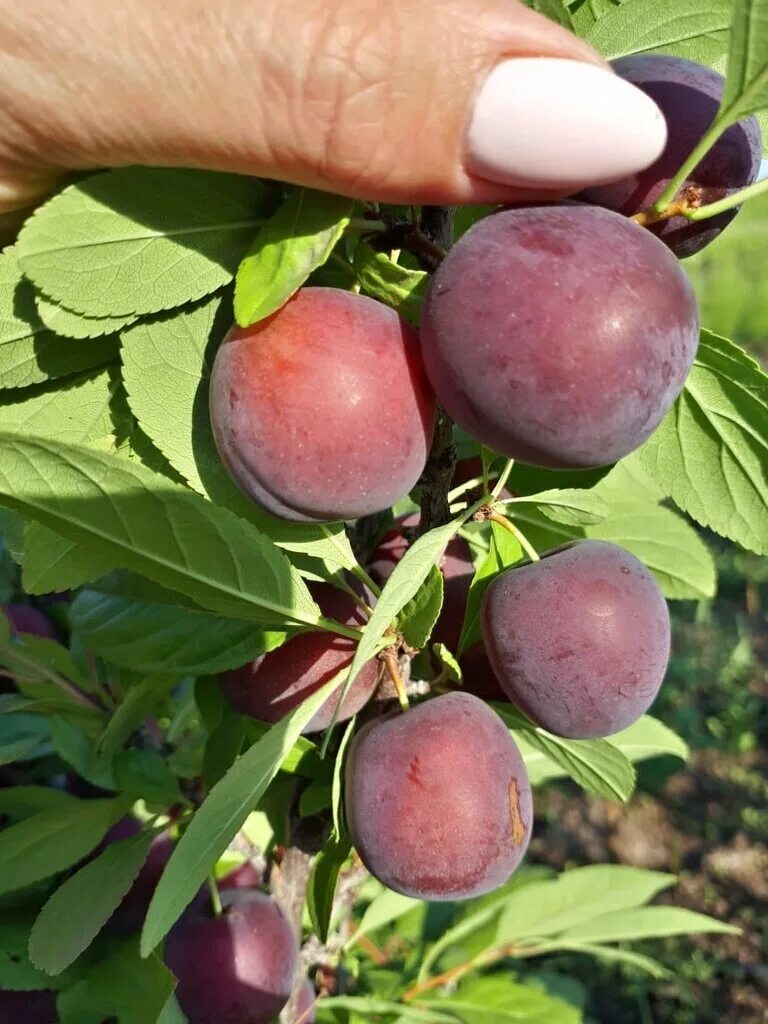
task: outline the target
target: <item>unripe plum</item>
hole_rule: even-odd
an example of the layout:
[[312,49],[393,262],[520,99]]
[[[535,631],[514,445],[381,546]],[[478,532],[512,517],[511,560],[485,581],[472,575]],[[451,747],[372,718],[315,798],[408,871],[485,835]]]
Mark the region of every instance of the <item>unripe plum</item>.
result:
[[[650,167],[620,181],[588,189],[581,195],[589,201],[628,216],[650,209],[699,142],[715,118],[724,91],[725,79],[716,71],[680,57],[661,55],[633,55],[613,61],[613,68],[619,76],[631,82],[652,98],[664,113],[668,126],[668,142],[662,154]],[[686,180],[677,197],[698,206],[711,204],[755,182],[761,164],[762,144],[759,124],[753,115],[728,127]],[[715,217],[697,222],[678,216],[649,225],[649,229],[666,243],[679,258],[690,256],[711,242],[735,216],[738,208],[734,208]]]
[[511,701],[535,722],[556,735],[578,739],[604,737],[628,727],[650,707],[661,685],[670,654],[670,622],[667,604],[652,574],[636,557],[616,545],[600,540],[577,541],[547,554],[541,561],[508,570],[491,583],[483,599],[482,624],[485,646],[499,682]]
[[427,370],[441,404],[468,433],[491,449],[524,462],[557,468],[584,468],[609,464],[638,447],[655,429],[680,392],[695,355],[699,333],[698,309],[691,285],[671,252],[651,233],[616,213],[582,204],[552,205],[506,210],[478,222],[454,247],[433,277],[423,306],[421,336]]
[[15,603],[0,605],[0,609],[9,620],[13,635],[26,634],[42,638],[57,639],[56,632],[50,620],[40,611],[30,605]]
[[0,1024],[57,1024],[59,1019],[56,1006],[56,993],[50,990],[28,991],[18,991],[0,990]]
[[298,963],[298,942],[291,925],[276,902],[262,892],[241,891],[221,896],[226,908],[224,914],[218,917],[189,916],[181,918],[169,935],[165,950],[165,962],[178,980],[176,992],[180,1005],[190,1024],[266,1024],[278,1015],[290,996]]
[[[354,640],[331,633],[315,631],[303,633],[291,638],[279,648],[258,657],[240,668],[222,674],[219,678],[222,690],[235,709],[241,713],[269,723],[277,722],[351,663],[356,647]],[[327,584],[312,584],[310,588],[324,615],[348,625],[361,626],[365,621],[364,614],[349,594]],[[361,668],[344,700],[337,721],[348,720],[361,709],[374,693],[380,676],[381,664],[376,658],[370,660]],[[304,734],[321,731],[330,726],[338,701],[337,692],[329,696],[304,729]]]
[[469,898],[490,891],[505,882],[520,862],[529,842],[533,815],[531,793],[522,758],[510,734],[497,715],[478,698],[466,693],[447,693],[408,710],[369,723],[354,738],[347,761],[345,804],[350,834],[362,861],[375,877],[391,889],[416,898],[437,901]]
[[327,288],[304,288],[274,315],[245,329],[233,328],[217,352],[211,380],[211,423],[220,455],[238,485],[253,500],[273,514],[299,522],[348,520],[386,509],[410,491],[424,469],[434,426],[435,402],[422,365],[415,331],[389,307],[359,294]]

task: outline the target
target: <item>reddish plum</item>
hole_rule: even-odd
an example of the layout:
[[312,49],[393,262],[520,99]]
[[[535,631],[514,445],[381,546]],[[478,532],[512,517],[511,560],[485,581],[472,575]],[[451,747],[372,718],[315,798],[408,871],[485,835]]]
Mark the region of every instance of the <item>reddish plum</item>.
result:
[[13,604],[0,605],[0,609],[9,620],[13,634],[26,634],[42,638],[57,640],[56,632],[51,622],[42,612],[29,604]]
[[225,912],[220,917],[190,916],[182,918],[171,931],[165,948],[165,961],[178,980],[176,992],[180,1005],[190,1024],[266,1024],[278,1015],[290,996],[298,964],[298,942],[291,925],[275,901],[262,892],[240,891],[222,895]]
[[670,622],[667,604],[652,574],[636,557],[614,544],[592,540],[576,542],[547,554],[541,561],[508,570],[493,581],[483,597],[482,624],[485,646],[499,682],[511,701],[535,722],[556,735],[579,739],[607,736],[631,725],[652,703],[664,678],[670,650]]
[[476,224],[457,244],[434,275],[423,308],[421,338],[427,371],[439,398],[450,415],[476,439],[496,451],[528,463],[557,468],[582,468],[608,464],[634,450],[653,432],[681,390],[695,354],[699,332],[698,310],[691,286],[670,250],[649,232],[616,213],[581,203],[520,208],[500,212]]
[[449,693],[366,725],[354,738],[346,766],[346,814],[353,843],[369,871],[391,889],[421,899],[438,901],[471,898],[498,887],[515,871],[527,847],[533,818],[531,793],[522,758],[508,730],[492,710],[478,698],[466,693]]
[[301,522],[348,520],[385,509],[411,490],[424,468],[434,426],[435,402],[423,369],[415,331],[389,307],[358,294],[327,288],[304,288],[274,315],[246,329],[233,329],[218,350],[211,380],[211,420],[220,455],[243,492],[274,515]]
[[28,991],[18,991],[0,990],[0,1024],[57,1024],[59,1019],[56,1006],[56,993],[50,990]]
[[[588,189],[581,195],[589,201],[628,216],[650,209],[692,152],[714,120],[723,95],[725,80],[716,71],[680,57],[648,54],[625,57],[612,62],[615,72],[638,87],[653,99],[665,115],[669,129],[667,147],[655,163],[637,174],[613,183]],[[751,184],[756,180],[762,157],[762,139],[757,119],[752,115],[727,128],[685,181],[677,198],[699,206],[713,203]],[[734,208],[715,217],[697,222],[678,216],[649,225],[649,229],[666,243],[680,259],[690,256],[714,240],[735,216],[739,208]]]
[[[356,647],[354,640],[325,632],[306,632],[291,638],[282,646],[237,669],[224,673],[219,677],[222,690],[235,709],[241,713],[270,723],[277,722],[351,663]],[[348,625],[362,625],[365,619],[361,610],[349,594],[327,584],[313,584],[310,588],[324,615]],[[361,709],[374,693],[380,676],[381,666],[379,660],[371,659],[361,669],[343,702],[338,720],[343,721],[350,718]],[[330,725],[339,697],[334,693],[324,703],[303,731],[307,733],[322,731]]]

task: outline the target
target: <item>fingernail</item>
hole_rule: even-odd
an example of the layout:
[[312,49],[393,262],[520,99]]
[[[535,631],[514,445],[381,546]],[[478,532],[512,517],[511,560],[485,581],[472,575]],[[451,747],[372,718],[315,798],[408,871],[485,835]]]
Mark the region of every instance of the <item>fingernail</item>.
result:
[[598,65],[560,58],[520,58],[506,60],[493,69],[478,93],[469,129],[467,165],[470,173],[501,184],[549,189],[576,188],[616,180],[649,166],[663,152],[667,136],[666,120],[656,104],[638,88]]

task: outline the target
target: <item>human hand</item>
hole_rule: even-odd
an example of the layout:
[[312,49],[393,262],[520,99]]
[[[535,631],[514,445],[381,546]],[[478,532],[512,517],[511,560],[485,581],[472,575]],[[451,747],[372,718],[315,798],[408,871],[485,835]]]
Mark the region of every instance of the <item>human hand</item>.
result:
[[245,0],[124,0],[119,4],[95,0],[0,0],[0,212],[28,206],[49,191],[63,171],[133,164],[205,167],[273,178],[358,197],[398,203],[507,202],[567,194],[587,185],[620,178],[653,162],[664,146],[667,128],[657,106],[638,89],[615,76],[586,43],[514,0],[262,0],[258,5]]

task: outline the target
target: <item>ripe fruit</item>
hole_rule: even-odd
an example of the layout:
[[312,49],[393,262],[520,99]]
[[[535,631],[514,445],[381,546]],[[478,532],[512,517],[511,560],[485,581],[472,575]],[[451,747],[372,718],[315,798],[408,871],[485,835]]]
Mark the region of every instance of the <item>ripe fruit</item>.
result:
[[[111,932],[121,935],[128,935],[141,930],[148,908],[157,885],[174,849],[174,843],[167,834],[161,834],[152,842],[146,859],[130,889],[112,915],[107,926]],[[136,818],[126,817],[117,822],[107,833],[99,848],[99,853],[111,843],[136,835],[141,829],[141,824]]]
[[[265,722],[277,722],[351,663],[356,647],[354,640],[325,632],[310,632],[297,635],[275,650],[259,657],[238,669],[224,673],[219,678],[223,692],[237,711]],[[327,584],[314,584],[310,588],[324,615],[348,625],[362,625],[366,618],[349,594]],[[350,718],[365,705],[376,690],[381,668],[379,660],[371,659],[361,669],[343,702],[338,720],[343,721]],[[305,727],[303,733],[318,732],[328,728],[338,702],[338,694],[332,693]]]
[[233,329],[222,344],[215,359],[211,383],[211,421],[218,449],[234,480],[249,497],[274,514],[300,523],[351,519],[387,508],[413,488],[424,467],[434,426],[435,402],[422,366],[415,331],[391,309],[370,298],[336,289],[304,288],[272,317],[245,329]]
[[492,582],[483,598],[482,625],[486,649],[500,684],[510,699],[531,719],[554,734],[572,738],[606,737],[630,725],[651,706],[663,679],[670,652],[670,621],[666,602],[652,574],[636,557],[618,546],[602,541],[578,541],[551,552],[540,561],[507,571]]
[[494,450],[521,461],[558,468],[582,468],[610,463],[638,447],[655,429],[681,390],[698,344],[698,313],[694,293],[676,258],[649,231],[610,211],[573,204],[512,209],[485,218],[464,235],[434,275],[423,307],[421,337],[427,371],[440,400],[451,416],[473,437]]
[[169,934],[165,952],[165,962],[178,980],[176,992],[180,1005],[190,1024],[266,1024],[278,1015],[290,996],[298,963],[298,943],[292,927],[277,904],[263,892],[246,892],[241,890],[221,894],[226,910],[221,917],[183,917]]
[[57,1024],[59,1019],[56,1007],[56,993],[48,990],[30,991],[10,991],[0,990],[0,1024]]
[[498,887],[513,873],[528,846],[533,814],[530,788],[520,753],[502,721],[479,699],[467,693],[450,693],[366,725],[354,738],[346,766],[346,812],[352,840],[366,867],[389,888],[416,898],[437,901],[474,897]]
[[10,623],[12,634],[17,635],[22,633],[38,637],[52,639],[57,639],[54,627],[45,615],[37,609],[27,604],[9,604],[0,606],[0,610],[6,615]]
[[[656,55],[636,55],[615,60],[613,67],[617,74],[636,85],[654,100],[665,115],[669,130],[667,146],[656,162],[643,171],[614,183],[587,189],[581,196],[589,201],[630,217],[651,208],[709,128],[716,115],[724,89],[724,78],[713,70],[679,57]],[[729,127],[687,178],[678,197],[699,205],[711,204],[756,181],[763,150],[757,118],[750,116]],[[694,223],[681,216],[650,225],[650,230],[664,241],[679,258],[690,256],[711,242],[736,215],[736,208],[710,219]]]

